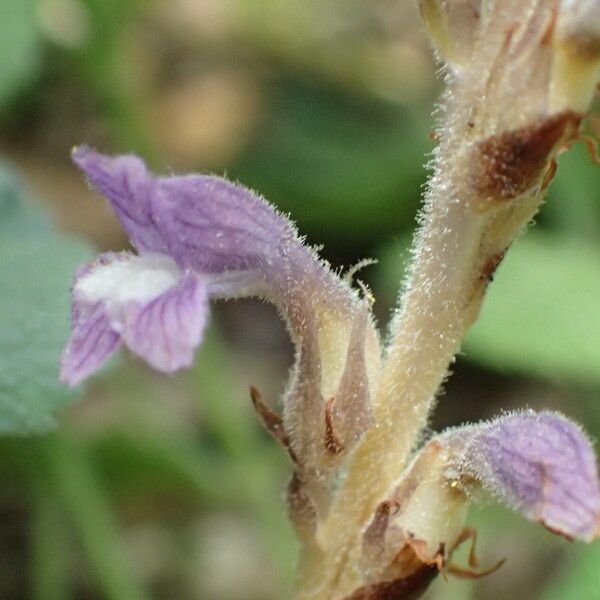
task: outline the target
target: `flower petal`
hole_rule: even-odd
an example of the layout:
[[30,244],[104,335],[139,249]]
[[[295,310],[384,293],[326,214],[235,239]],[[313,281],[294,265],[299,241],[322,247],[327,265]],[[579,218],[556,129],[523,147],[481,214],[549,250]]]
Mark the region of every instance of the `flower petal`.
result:
[[83,170],[89,180],[99,192],[106,196],[120,221],[138,251],[164,253],[166,248],[152,221],[150,200],[155,183],[142,160],[132,155],[112,157],[100,154],[85,146],[80,146],[73,149],[72,158],[76,165]]
[[87,308],[85,314],[81,314],[73,324],[72,334],[62,357],[60,377],[61,381],[71,386],[76,386],[88,376],[99,369],[104,362],[118,349],[121,343],[121,336],[111,328],[109,319],[104,304],[99,302]]
[[123,339],[129,349],[143,358],[153,367],[161,371],[172,372],[191,365],[196,347],[200,344],[208,316],[208,305],[207,290],[193,274],[186,274],[176,287],[171,288],[146,304],[140,303],[132,303],[125,308]]
[[156,369],[171,372],[191,364],[195,348],[199,345],[208,316],[208,295],[206,285],[194,274],[182,272],[171,258],[160,255],[103,254],[91,264],[83,266],[78,272],[73,290],[73,334],[64,355],[62,378],[68,384],[75,385],[100,367],[122,342]]
[[299,250],[302,246],[291,223],[276,212],[274,208],[251,191],[220,178],[201,175],[186,176],[158,179],[152,216],[172,256],[182,268],[192,268],[201,272],[218,273],[260,269],[264,271],[280,267],[287,262],[284,251],[286,244]]
[[152,176],[139,158],[130,155],[109,157],[82,146],[74,150],[73,159],[96,188],[107,196],[121,222],[141,254],[156,253],[171,256],[183,271],[188,269],[211,275],[209,292],[212,297],[262,295],[275,302],[290,321],[294,321],[294,309],[308,304],[310,297],[317,297],[336,311],[354,306],[355,295],[350,286],[333,275],[311,250],[304,246],[293,224],[263,199],[248,189],[218,177],[199,175],[160,178]]
[[[73,160],[84,172],[93,185],[108,198],[122,224],[140,253],[153,252],[171,255],[181,267],[214,274],[239,271],[277,269],[290,262],[284,245],[303,248],[292,224],[261,198],[249,190],[218,177],[199,175],[158,178],[149,173],[143,161],[134,155],[109,157],[82,146],[73,150]],[[309,263],[319,264],[308,252],[303,252]]]
[[474,478],[508,505],[530,519],[538,521],[551,530],[571,538],[577,538],[589,541],[598,535],[600,520],[600,489],[595,455],[592,446],[579,427],[565,418],[557,414],[528,412],[508,416],[488,424],[458,429],[447,434],[453,443],[464,446],[456,465],[462,480]]
[[108,157],[83,146],[73,150],[73,160],[85,173],[92,184],[108,198],[140,254],[155,253],[171,256],[182,270],[191,270],[221,277],[211,279],[210,295],[214,297],[228,296],[263,295],[276,303],[290,322],[294,322],[294,307],[309,304],[309,299],[316,297],[333,311],[344,312],[355,308],[356,294],[348,283],[335,276],[313,251],[304,245],[293,224],[260,196],[245,188],[218,177],[199,175],[155,178],[139,158],[131,155]]

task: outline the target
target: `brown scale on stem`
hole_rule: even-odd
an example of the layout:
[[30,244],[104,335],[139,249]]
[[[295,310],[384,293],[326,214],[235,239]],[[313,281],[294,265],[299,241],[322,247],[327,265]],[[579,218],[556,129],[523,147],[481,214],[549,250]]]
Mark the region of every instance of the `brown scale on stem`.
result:
[[543,192],[545,192],[554,178],[556,174],[558,165],[556,159],[551,159],[547,170],[542,181],[541,190]]
[[485,262],[480,274],[479,279],[480,282],[489,283],[493,281],[494,275],[498,267],[501,263],[506,253],[506,249],[489,257]]
[[363,555],[368,555],[369,559],[380,556],[383,553],[385,545],[385,537],[389,524],[390,518],[396,514],[400,508],[400,504],[395,500],[387,500],[380,503],[377,508],[373,519],[363,535]]
[[415,600],[421,597],[438,574],[443,571],[445,562],[444,558],[445,552],[445,544],[440,544],[437,551],[432,556],[428,554],[426,548],[427,544],[421,540],[409,538],[397,554],[393,561],[394,568],[404,574],[403,575],[390,580],[364,586],[358,589],[343,600]]
[[250,393],[253,406],[263,425],[267,432],[285,448],[294,463],[298,464],[297,458],[291,446],[290,436],[285,429],[282,418],[271,410],[262,400],[260,392],[254,386],[250,386]]
[[575,136],[582,117],[571,111],[564,111],[534,124],[493,136],[479,143],[477,149],[479,156],[473,174],[475,188],[481,196],[494,201],[504,201],[511,200],[525,193],[536,185],[545,172],[549,157],[556,146],[567,142]]
[[406,577],[362,587],[357,590],[351,595],[343,600],[416,600],[421,597],[438,574],[438,568],[436,564],[425,565],[411,575]]
[[[360,588],[343,600],[415,600],[421,597],[435,577],[441,572],[445,580],[448,574],[463,579],[477,579],[492,574],[502,567],[506,559],[501,560],[490,568],[478,570],[479,562],[476,553],[476,545],[477,535],[476,530],[466,527],[446,554],[445,545],[441,543],[436,553],[432,556],[427,553],[425,541],[409,538],[394,559],[395,566],[403,572],[408,574],[389,581],[380,582]],[[450,562],[455,551],[470,539],[472,543],[468,559],[468,568],[458,566]],[[381,510],[383,513],[394,507],[384,507],[382,502]],[[382,514],[383,518],[387,522],[386,515]]]

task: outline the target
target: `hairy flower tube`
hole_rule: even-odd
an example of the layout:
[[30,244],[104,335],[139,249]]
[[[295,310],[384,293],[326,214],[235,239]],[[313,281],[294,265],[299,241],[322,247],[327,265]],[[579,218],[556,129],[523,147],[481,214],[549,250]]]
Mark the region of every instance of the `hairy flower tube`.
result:
[[379,338],[367,293],[335,274],[301,239],[291,222],[253,192],[220,178],[201,175],[156,177],[134,156],[107,157],[82,146],[72,156],[93,186],[107,197],[138,253],[104,254],[78,271],[73,287],[72,334],[63,356],[61,379],[71,386],[82,382],[122,345],[157,369],[168,373],[191,364],[207,321],[210,299],[258,296],[275,304],[284,319],[296,348],[295,366],[282,400],[283,414],[272,412],[253,388],[251,398],[264,425],[288,452],[294,469],[288,492],[288,508],[302,544],[297,597],[303,600],[394,600],[418,598],[439,572],[479,576],[474,563],[460,568],[451,562],[454,549],[473,535],[465,526],[468,504],[489,496],[566,538],[593,541],[600,533],[600,491],[595,453],[580,427],[557,413],[516,412],[488,422],[451,429],[425,440],[428,417],[442,382],[466,332],[476,318],[493,273],[514,240],[536,213],[556,168],[556,155],[576,140],[597,82],[600,59],[600,2],[590,0],[420,0],[421,14],[446,70],[447,85],[438,130],[439,141],[414,247],[412,268],[384,345]]

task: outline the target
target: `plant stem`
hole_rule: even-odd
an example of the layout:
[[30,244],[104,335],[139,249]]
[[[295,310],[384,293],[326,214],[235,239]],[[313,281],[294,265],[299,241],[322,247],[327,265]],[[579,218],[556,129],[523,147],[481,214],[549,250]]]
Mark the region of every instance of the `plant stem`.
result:
[[[543,197],[544,183],[541,179],[532,189],[507,203],[495,203],[482,196],[475,180],[469,175],[478,144],[461,139],[460,133],[450,134],[440,142],[436,155],[435,169],[429,183],[421,225],[414,242],[412,268],[400,302],[400,308],[390,327],[390,339],[378,387],[374,392],[375,425],[366,433],[350,460],[346,476],[328,517],[318,533],[322,548],[319,556],[306,556],[300,578],[302,585],[298,598],[302,600],[342,600],[360,585],[361,575],[359,567],[363,532],[379,503],[384,500],[402,473],[425,428],[437,393],[448,374],[448,369],[468,330],[477,317],[491,275],[511,242],[536,213]],[[441,127],[443,132],[457,131],[450,125],[459,117],[449,103],[446,123]]]

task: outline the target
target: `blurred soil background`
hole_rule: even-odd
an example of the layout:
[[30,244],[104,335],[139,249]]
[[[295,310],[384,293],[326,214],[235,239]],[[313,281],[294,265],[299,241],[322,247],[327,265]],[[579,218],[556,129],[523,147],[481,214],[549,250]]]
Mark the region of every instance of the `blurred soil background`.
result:
[[[96,251],[127,249],[128,242],[105,201],[88,189],[68,157],[73,145],[84,143],[108,153],[137,152],[158,172],[209,172],[229,177],[255,189],[293,217],[312,245],[323,245],[323,255],[344,271],[366,256],[380,261],[358,274],[373,290],[378,319],[385,328],[400,288],[426,171],[440,81],[412,2],[395,0],[0,0],[0,156],[62,231],[87,241]],[[275,408],[290,367],[293,353],[283,325],[269,305],[243,300],[215,305],[209,335],[193,369],[173,377],[158,376],[127,355],[89,383],[84,394],[59,414],[59,432],[31,437],[7,435],[0,442],[0,599],[116,599],[281,600],[291,596],[296,548],[281,502],[290,468],[277,447],[262,433],[251,411],[248,389],[252,383]],[[600,433],[600,173],[581,147],[563,157],[547,203],[532,232],[516,243],[491,288],[482,315],[455,366],[431,425],[434,430],[524,407],[557,409],[582,422],[593,437]],[[573,545],[492,505],[472,512],[469,523],[479,529],[479,552],[484,566],[509,558],[500,572],[478,581],[436,581],[427,600],[600,599],[596,578],[600,549]],[[55,257],[51,248],[42,258],[50,269]],[[14,277],[32,278],[27,266]],[[1,295],[11,295],[11,285],[4,281]],[[69,279],[60,282],[66,296]]]

